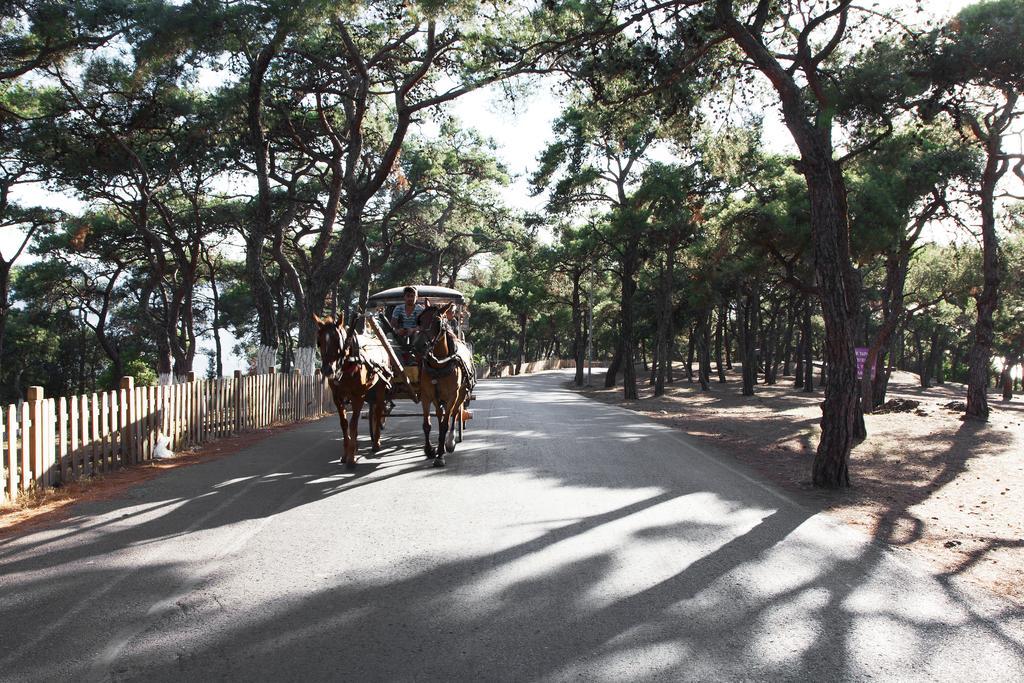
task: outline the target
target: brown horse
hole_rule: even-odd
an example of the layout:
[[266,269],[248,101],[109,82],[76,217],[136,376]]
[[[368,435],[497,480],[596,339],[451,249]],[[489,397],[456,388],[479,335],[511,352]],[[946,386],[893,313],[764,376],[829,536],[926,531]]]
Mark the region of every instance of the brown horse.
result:
[[[459,419],[473,385],[472,360],[467,347],[459,341],[449,325],[446,314],[453,304],[449,303],[443,306],[428,305],[418,318],[418,326],[427,339],[426,350],[422,358],[419,377],[420,385],[420,400],[423,411],[424,450],[427,458],[434,458],[434,467],[444,467],[444,452],[453,452],[455,447],[455,431],[452,417]],[[430,410],[433,404],[440,427],[436,452],[430,440]]]
[[[373,452],[378,451],[385,418],[385,404],[387,392],[390,388],[390,377],[389,362],[378,341],[367,336],[354,334],[354,324],[346,330],[343,315],[336,321],[329,317],[323,319],[313,314],[313,320],[318,324],[317,343],[321,359],[321,372],[328,381],[339,416],[344,439],[342,461],[349,468],[355,467],[358,446],[357,441],[359,419],[364,402],[370,401],[370,433]],[[351,406],[351,418],[346,417],[346,402]]]

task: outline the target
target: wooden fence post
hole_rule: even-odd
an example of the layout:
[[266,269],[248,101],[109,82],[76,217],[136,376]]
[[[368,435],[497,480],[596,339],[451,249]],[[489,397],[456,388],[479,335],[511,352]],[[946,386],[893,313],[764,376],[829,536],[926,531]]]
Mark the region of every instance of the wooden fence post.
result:
[[311,388],[312,392],[313,406],[313,410],[316,414],[318,418],[322,412],[322,402],[321,400],[323,392],[323,379],[320,369],[316,369],[313,375],[313,379]]
[[55,486],[61,484],[61,462],[57,448],[57,420],[56,401],[51,398],[44,401],[44,430],[43,443],[44,447],[43,456],[45,461],[44,465],[47,472],[48,485]]
[[279,400],[278,387],[279,389],[278,376],[275,367],[269,367],[269,398],[270,408],[267,427],[272,426],[277,419]]
[[242,374],[240,370],[235,370],[233,374],[233,380],[232,384],[233,390],[233,408],[234,412],[233,429],[236,434],[242,432]]
[[134,378],[130,376],[125,376],[120,378],[119,384],[121,401],[125,404],[121,407],[122,417],[122,430],[121,437],[122,461],[124,465],[137,463],[137,445],[135,437],[135,423],[138,418],[137,414],[136,403],[134,399]]
[[28,460],[31,465],[36,485],[41,488],[46,488],[46,474],[43,467],[43,442],[42,421],[44,390],[42,386],[30,386],[27,392],[27,402],[29,406],[30,431],[28,437]]
[[18,464],[17,451],[18,420],[16,405],[7,405],[6,416],[6,443],[4,444],[6,452],[7,480],[8,495],[10,501],[16,500],[19,494]]

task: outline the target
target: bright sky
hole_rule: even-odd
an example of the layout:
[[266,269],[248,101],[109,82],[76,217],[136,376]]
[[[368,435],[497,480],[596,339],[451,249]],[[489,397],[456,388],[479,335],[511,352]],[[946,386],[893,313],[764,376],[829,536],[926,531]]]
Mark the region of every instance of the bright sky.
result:
[[456,100],[449,110],[466,125],[475,128],[495,141],[498,155],[504,162],[513,178],[513,184],[503,192],[503,196],[509,205],[525,210],[538,212],[542,210],[545,200],[542,196],[530,197],[528,178],[537,165],[537,159],[544,148],[551,140],[553,122],[561,112],[563,104],[538,78],[537,88],[531,88],[527,97],[513,104],[506,102],[501,87],[493,87],[470,93]]

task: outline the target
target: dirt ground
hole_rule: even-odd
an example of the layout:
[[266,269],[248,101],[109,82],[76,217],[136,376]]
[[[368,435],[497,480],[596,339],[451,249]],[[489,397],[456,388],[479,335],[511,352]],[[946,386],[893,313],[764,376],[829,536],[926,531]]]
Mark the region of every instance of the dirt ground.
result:
[[712,374],[712,391],[703,394],[677,370],[677,379],[664,396],[655,398],[644,374],[638,401],[622,401],[621,388],[603,389],[604,374],[594,375],[594,388],[582,389],[590,397],[629,408],[686,432],[751,467],[805,503],[821,509],[871,534],[874,538],[900,552],[910,553],[946,579],[982,587],[1024,606],[1024,397],[1017,395],[1009,404],[990,391],[991,419],[986,423],[961,420],[965,390],[959,383],[921,390],[916,374],[894,372],[887,400],[919,402],[918,407],[904,402],[899,411],[865,416],[869,438],[854,449],[850,464],[852,487],[841,491],[821,491],[810,486],[810,469],[819,434],[821,392],[807,394],[792,388],[792,378],[782,378],[776,386],[758,385],[754,397],[742,397],[740,374],[730,370],[724,385]]

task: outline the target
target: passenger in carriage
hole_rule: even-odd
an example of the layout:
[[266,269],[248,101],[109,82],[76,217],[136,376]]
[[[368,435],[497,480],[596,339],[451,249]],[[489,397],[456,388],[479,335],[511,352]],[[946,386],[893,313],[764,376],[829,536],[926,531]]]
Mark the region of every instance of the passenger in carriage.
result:
[[417,317],[425,308],[417,302],[418,290],[412,286],[406,286],[403,291],[404,303],[395,307],[391,315],[391,323],[395,333],[398,347],[402,355],[403,363],[409,364],[413,362],[411,356],[415,339],[420,331],[417,325]]
[[455,304],[451,307],[445,315],[449,325],[454,334],[460,339],[465,341],[464,333],[466,320],[469,318],[469,313],[468,306]]

